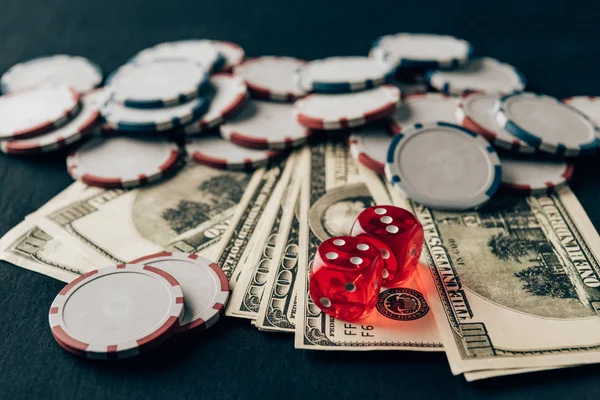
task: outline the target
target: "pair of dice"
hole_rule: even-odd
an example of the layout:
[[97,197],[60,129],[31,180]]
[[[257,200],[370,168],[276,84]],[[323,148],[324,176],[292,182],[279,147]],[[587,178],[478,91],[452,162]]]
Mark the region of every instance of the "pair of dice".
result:
[[370,207],[362,211],[355,221],[348,236],[333,237],[322,242],[313,258],[310,271],[309,291],[314,304],[324,312],[337,318],[348,321],[354,321],[364,318],[375,308],[381,286],[394,287],[406,280],[414,273],[422,250],[424,237],[422,225],[413,214],[404,209],[390,205]]

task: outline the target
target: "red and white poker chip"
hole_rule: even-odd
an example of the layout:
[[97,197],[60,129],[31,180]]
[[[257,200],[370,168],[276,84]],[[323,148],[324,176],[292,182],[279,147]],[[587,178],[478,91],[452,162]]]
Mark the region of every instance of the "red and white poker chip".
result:
[[293,78],[296,71],[302,66],[306,64],[306,61],[290,57],[278,56],[263,56],[248,59],[234,68],[234,73],[243,78],[254,97],[266,100],[272,100],[286,102],[292,102],[299,98],[304,97],[307,93],[298,87]]
[[12,154],[34,154],[53,151],[75,143],[80,140],[86,135],[91,133],[99,120],[100,114],[99,110],[110,95],[105,89],[100,88],[87,93],[82,96],[82,109],[74,118],[61,127],[54,130],[29,139],[13,140],[8,140],[0,142],[0,150],[5,153]]
[[531,154],[537,151],[532,147],[503,128],[496,120],[495,113],[501,95],[492,93],[488,94],[482,93],[471,93],[462,98],[455,111],[455,115],[458,122],[464,127],[482,136],[496,147],[517,153]]
[[400,132],[405,127],[411,126],[416,123],[441,122],[456,123],[455,114],[455,110],[459,102],[458,98],[439,93],[417,93],[405,96],[403,103],[391,116],[390,121],[390,128],[393,134]]
[[225,62],[221,70],[224,72],[232,72],[233,68],[243,62],[245,56],[245,52],[243,48],[237,44],[232,42],[226,41],[215,40],[214,44],[221,53],[225,60]]
[[510,157],[502,155],[500,158],[502,169],[502,186],[505,190],[522,193],[530,195],[538,195],[551,193],[567,185],[571,178],[574,170],[573,164],[563,160],[534,159]]
[[154,182],[173,171],[178,165],[180,152],[177,144],[160,138],[137,138],[122,136],[118,136],[107,139],[98,138],[88,141],[67,157],[68,172],[74,179],[79,180],[89,185],[107,188],[130,188]]
[[0,139],[22,138],[29,137],[46,132],[63,125],[79,112],[80,104],[80,96],[77,91],[68,86],[58,83],[46,83],[20,91],[12,92],[0,97]]
[[304,144],[312,132],[298,123],[294,117],[293,108],[291,104],[272,102],[250,99],[242,110],[220,127],[221,135],[226,139],[240,146],[256,149],[265,149],[284,150]]
[[160,269],[171,275],[180,283],[185,299],[185,312],[178,332],[208,328],[217,322],[226,305],[230,295],[227,277],[218,265],[197,255],[177,252],[163,252],[139,258],[131,262],[131,264],[142,264]]
[[195,162],[215,168],[219,169],[251,171],[262,166],[266,165],[273,159],[279,156],[281,153],[269,150],[263,150],[241,147],[219,136],[213,135],[207,135],[196,138],[187,141],[186,146],[187,153],[192,157]]
[[61,347],[74,354],[92,359],[118,359],[133,356],[146,351],[163,342],[177,330],[184,315],[184,299],[182,289],[175,278],[163,270],[156,267],[139,264],[122,264],[88,272],[70,283],[59,292],[52,304],[49,313],[49,321],[52,334]]
[[379,120],[393,113],[397,108],[400,102],[400,91],[397,87],[390,85],[384,85],[370,90],[340,94],[323,94],[315,93],[297,101],[294,105],[294,109],[298,122],[308,128],[318,130],[330,130],[357,127]]
[[218,73],[211,76],[210,81],[213,91],[210,105],[208,110],[201,119],[183,128],[186,134],[193,134],[200,133],[212,128],[216,127],[235,114],[244,106],[247,98],[247,87],[242,78],[230,74],[222,73]]
[[351,154],[356,161],[379,174],[384,175],[384,170],[387,154],[392,138],[390,131],[380,124],[367,126],[357,131],[352,132],[349,137],[348,141]]

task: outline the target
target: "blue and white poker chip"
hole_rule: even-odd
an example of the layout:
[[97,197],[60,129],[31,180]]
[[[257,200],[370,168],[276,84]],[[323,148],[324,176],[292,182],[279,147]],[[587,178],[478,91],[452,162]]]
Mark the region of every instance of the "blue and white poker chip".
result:
[[525,77],[513,66],[489,57],[474,58],[465,66],[456,70],[446,71],[439,70],[435,71],[428,71],[425,76],[429,84],[438,91],[448,94],[457,95],[462,95],[470,92],[497,93],[508,94],[523,91],[526,85]]
[[186,103],[169,107],[154,109],[139,109],[127,107],[121,103],[113,100],[108,101],[100,111],[106,122],[106,126],[113,129],[125,132],[155,132],[164,131],[183,126],[188,124],[199,118],[206,113],[209,107],[209,99],[202,97],[197,97]]
[[212,40],[202,39],[192,39],[162,43],[142,50],[129,61],[135,63],[152,61],[157,59],[166,58],[181,58],[188,59],[203,66],[207,69],[213,72],[219,71],[225,64],[226,60],[219,49],[219,44]]
[[308,92],[312,91],[320,93],[347,93],[377,87],[391,80],[395,72],[395,68],[391,68],[383,61],[367,57],[347,56],[345,57],[331,57],[323,59],[311,61],[298,68],[294,77],[297,83],[299,88]]
[[401,194],[423,205],[437,209],[459,211],[477,207],[485,203],[493,196],[500,186],[502,172],[500,159],[491,145],[477,134],[459,126],[443,122],[430,122],[422,124],[418,123],[405,129],[393,138],[388,151],[385,168],[386,177]]
[[583,113],[553,97],[545,95],[526,92],[502,96],[496,115],[496,120],[504,129],[535,148],[548,153],[567,156],[575,156],[594,153],[598,146],[598,129],[592,121]]
[[372,57],[386,62],[393,66],[401,68],[434,69],[451,69],[467,64],[473,53],[473,48],[469,42],[455,37],[431,34],[398,33],[391,35],[385,35],[376,40],[370,53]]
[[204,67],[185,59],[157,59],[151,62],[126,64],[118,69],[106,80],[113,92],[113,101],[122,102],[126,107],[141,108],[161,108],[186,103],[194,99],[208,85],[209,73]]
[[78,56],[61,54],[57,55],[47,56],[32,59],[15,65],[3,74],[0,80],[0,85],[3,93],[8,93],[21,90],[44,83],[61,83],[71,87],[80,93],[85,93],[97,87],[102,83],[103,77],[102,71],[97,64],[86,58]]

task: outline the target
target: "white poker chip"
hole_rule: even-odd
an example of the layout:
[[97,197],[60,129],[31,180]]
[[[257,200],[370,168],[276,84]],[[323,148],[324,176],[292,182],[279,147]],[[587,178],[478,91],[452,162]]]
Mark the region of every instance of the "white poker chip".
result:
[[504,129],[497,121],[495,115],[501,95],[495,94],[489,94],[474,93],[464,96],[456,109],[456,118],[462,126],[477,133],[486,139],[495,146],[502,149],[518,153],[531,154],[537,151],[536,149]]
[[251,171],[266,165],[273,159],[281,154],[271,150],[262,150],[243,147],[237,145],[216,135],[208,135],[188,140],[186,144],[186,149],[195,162],[218,169]]
[[161,108],[186,103],[194,99],[208,82],[209,74],[204,67],[185,59],[159,59],[144,63],[127,64],[121,67],[110,76],[108,83],[114,93],[113,100],[122,103],[127,107],[140,108]]
[[455,110],[459,102],[458,98],[438,93],[416,93],[418,94],[409,95],[405,97],[403,102],[391,116],[390,121],[390,128],[393,134],[399,132],[405,127],[410,126],[416,123],[423,123],[441,121],[441,122],[456,123]]
[[508,64],[489,57],[483,57],[471,60],[468,64],[458,69],[450,71],[437,70],[430,71],[426,74],[426,78],[429,84],[434,88],[439,91],[447,94],[460,95],[471,92],[495,93],[506,94],[523,91],[526,85],[526,81],[523,75],[514,67]]
[[330,130],[357,127],[379,120],[393,113],[400,102],[400,90],[392,85],[384,85],[371,90],[341,94],[313,94],[297,101],[294,105],[294,110],[297,119],[302,125],[311,129],[322,130]]
[[240,146],[258,149],[268,149],[283,150],[298,146],[306,143],[308,136],[312,133],[296,121],[293,110],[293,105],[289,104],[249,99],[244,108],[220,127],[221,135],[226,139]]
[[563,102],[576,109],[585,115],[598,127],[600,127],[600,97],[592,96],[576,96],[564,99],[563,98]]
[[40,85],[20,91],[7,94],[0,97],[0,139],[29,137],[46,132],[63,125],[74,115],[79,111],[80,103],[80,95],[73,89],[63,84],[54,83]]
[[204,97],[197,97],[186,103],[163,108],[153,109],[141,109],[128,107],[121,103],[112,99],[108,101],[101,110],[102,116],[105,118],[107,126],[115,130],[126,132],[156,132],[169,130],[186,125],[198,119],[205,114],[209,107],[209,100]]
[[309,62],[297,69],[295,76],[296,83],[303,91],[312,91],[320,93],[347,93],[376,87],[382,85],[393,77],[395,70],[385,63],[379,60],[367,57],[349,56],[344,57],[331,57]]
[[476,134],[459,126],[442,122],[430,122],[423,124],[417,124],[406,128],[392,139],[385,167],[385,174],[395,189],[405,196],[423,205],[437,209],[460,211],[480,206],[492,197],[500,185],[502,171],[500,161],[492,146],[484,139]]
[[106,188],[129,188],[151,183],[156,181],[170,173],[178,166],[179,156],[179,148],[175,143],[158,138],[135,138],[123,136],[118,136],[107,139],[95,138],[85,143],[74,152],[67,157],[67,165],[69,173],[73,179],[80,180],[88,185]]
[[217,47],[224,59],[223,65],[220,71],[227,72],[232,72],[233,68],[243,62],[245,56],[245,52],[243,48],[237,44],[232,42],[226,41],[221,41],[217,40],[212,43]]
[[74,354],[91,359],[120,359],[136,355],[147,351],[161,343],[177,330],[184,311],[184,301],[182,289],[177,281],[169,274],[158,268],[151,266],[128,264],[121,264],[115,266],[94,270],[76,279],[63,288],[52,303],[49,313],[49,321],[53,336],[64,349]]
[[81,111],[66,124],[54,130],[29,139],[13,140],[8,140],[0,142],[0,148],[4,153],[13,154],[34,154],[53,151],[70,145],[80,140],[92,132],[97,125],[100,115],[99,110],[108,98],[109,94],[103,87],[89,92],[82,96],[82,106]]
[[230,293],[228,279],[219,266],[207,259],[194,254],[175,252],[164,252],[142,257],[129,263],[134,264],[141,264],[158,268],[173,276],[180,284],[185,300],[185,310],[178,332],[184,332],[199,329],[206,330],[217,322],[228,301]]
[[25,62],[16,64],[3,74],[0,80],[0,85],[3,93],[18,91],[34,86],[46,83],[61,83],[71,87],[80,93],[84,93],[93,89],[101,84],[103,79],[103,74],[100,68],[97,64],[86,58],[78,56],[64,55],[53,55],[32,59]]
[[567,184],[573,175],[574,165],[564,160],[549,160],[521,158],[517,158],[506,156],[500,156],[502,167],[502,184],[503,188],[514,192],[518,192],[530,195],[548,194],[554,192]]
[[502,97],[496,115],[497,122],[508,131],[533,147],[548,153],[569,156],[576,156],[595,152],[598,146],[598,128],[583,113],[551,96],[529,93],[519,93]]
[[247,87],[242,78],[226,73],[218,73],[212,75],[210,79],[210,84],[208,89],[210,100],[210,104],[208,109],[204,115],[198,120],[188,125],[183,128],[186,134],[197,134],[213,128],[219,125],[237,113],[245,104],[247,97]]
[[354,159],[373,171],[383,175],[387,154],[392,138],[388,130],[384,127],[380,125],[373,125],[364,127],[358,131],[351,132],[348,140],[350,152]]
[[292,102],[308,94],[294,83],[294,75],[297,70],[306,63],[306,61],[290,57],[272,56],[262,56],[249,59],[234,68],[234,73],[242,77],[246,83],[253,96],[261,99],[288,102]]
[[472,46],[467,41],[450,36],[430,34],[399,33],[380,37],[374,44],[371,53],[373,57],[384,61],[391,65],[401,68],[436,69],[444,69],[455,68],[467,64],[473,52]]
[[173,59],[182,58],[190,60],[212,71],[219,71],[225,61],[220,51],[217,43],[213,40],[201,39],[192,39],[162,43],[141,51],[129,62],[140,63],[152,61],[158,59],[169,58]]

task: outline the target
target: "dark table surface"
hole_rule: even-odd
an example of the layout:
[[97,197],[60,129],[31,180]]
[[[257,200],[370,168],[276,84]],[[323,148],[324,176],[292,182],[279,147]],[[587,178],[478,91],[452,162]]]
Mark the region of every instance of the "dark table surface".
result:
[[[231,0],[191,1],[127,0],[33,0],[3,1],[0,15],[0,70],[4,71],[14,63],[44,54],[69,53],[91,57],[109,73],[140,49],[159,42],[185,38],[213,38],[233,41],[243,46],[248,55],[289,55],[309,59],[335,55],[365,55],[376,37],[398,31],[445,33],[468,39],[479,55],[488,55],[516,65],[527,77],[530,89],[561,97],[600,93],[597,67],[600,63],[600,2],[438,0],[420,1],[349,0],[336,2],[324,0],[287,1],[265,0],[246,2]],[[48,307],[63,283],[0,261],[0,398],[197,398],[387,398],[418,399],[422,398],[503,399],[600,399],[600,366],[590,366],[502,378],[468,384],[462,377],[452,377],[444,355],[401,352],[313,352],[294,350],[292,336],[259,332],[246,321],[226,319],[195,339],[171,343],[145,356],[112,364],[82,361],[61,350],[51,336],[47,320]],[[5,233],[72,182],[65,169],[64,152],[36,159],[21,159],[0,155],[0,235]],[[600,156],[578,161],[572,186],[595,226],[600,228],[600,172]]]

